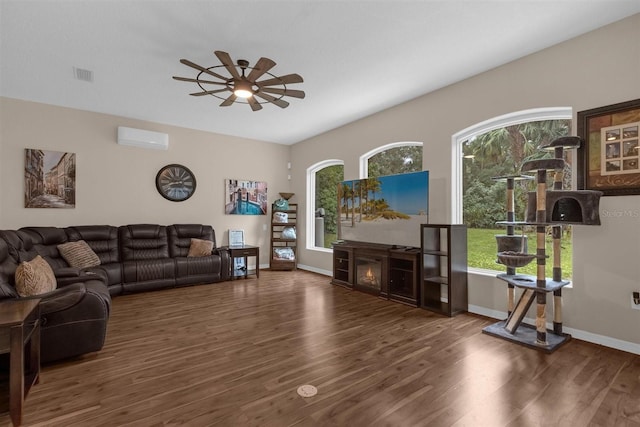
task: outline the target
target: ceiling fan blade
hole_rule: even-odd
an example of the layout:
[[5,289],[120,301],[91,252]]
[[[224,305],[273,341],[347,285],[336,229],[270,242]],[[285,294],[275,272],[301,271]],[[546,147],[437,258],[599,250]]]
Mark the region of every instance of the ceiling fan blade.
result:
[[239,80],[240,76],[230,57],[230,56],[227,52],[219,51],[215,51],[214,53],[232,76],[234,78]]
[[303,79],[300,75],[296,74],[290,74],[282,76],[257,82],[254,83],[260,87],[273,85],[276,84],[285,84],[302,83]]
[[264,99],[282,108],[286,108],[290,104],[288,102],[278,98],[276,98],[267,94],[259,92],[255,92],[254,95]]
[[190,61],[185,59],[181,59],[180,62],[185,65],[189,66],[193,68],[208,74],[220,79],[226,82],[228,78],[209,70],[209,69],[203,67]]
[[189,95],[194,96],[200,96],[213,94],[223,92],[229,90],[226,88],[222,89],[220,89],[208,91],[192,93]]
[[305,92],[300,90],[296,90],[288,89],[277,88],[261,87],[259,91],[270,93],[286,96],[290,96],[296,98],[305,98]]
[[232,93],[229,97],[220,104],[221,107],[224,107],[229,106],[233,104],[237,98],[237,96],[236,95]]
[[251,107],[253,111],[257,111],[262,109],[262,106],[252,97],[248,97],[247,100]]
[[173,79],[181,81],[198,83],[202,83],[218,85],[225,85],[228,83],[224,82],[218,82],[206,80],[189,78],[183,77],[173,76]]
[[277,64],[269,58],[261,57],[255,65],[247,77],[247,80],[252,83],[259,78],[265,73],[267,72]]

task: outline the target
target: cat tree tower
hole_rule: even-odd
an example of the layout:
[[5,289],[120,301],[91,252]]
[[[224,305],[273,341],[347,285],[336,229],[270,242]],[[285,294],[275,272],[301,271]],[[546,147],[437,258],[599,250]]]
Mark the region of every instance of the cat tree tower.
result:
[[[533,160],[524,163],[521,169],[522,175],[502,176],[493,179],[507,183],[507,220],[497,223],[506,226],[506,234],[497,236],[498,262],[506,266],[506,273],[496,276],[507,283],[508,318],[483,329],[485,333],[550,353],[569,340],[571,336],[562,332],[562,288],[571,282],[562,280],[561,257],[561,245],[562,227],[567,224],[600,225],[599,202],[602,192],[589,190],[563,190],[564,150],[578,148],[581,142],[580,138],[571,136],[556,139],[540,149],[554,151],[554,158]],[[514,189],[516,180],[536,180],[536,191],[528,193],[525,221],[516,221]],[[527,226],[536,226],[536,252],[529,255],[527,238],[523,233],[516,235],[515,230]],[[551,278],[546,277],[545,271],[547,256],[545,246],[546,233],[549,228],[552,234],[553,269]],[[553,293],[553,330],[548,330],[546,326],[547,297],[548,293]],[[536,276],[517,274],[517,268],[526,266],[535,259],[537,264]],[[536,305],[536,315],[535,326],[522,323],[535,299]],[[554,172],[553,188],[548,190],[547,177],[549,172]],[[522,291],[516,304],[516,288]]]

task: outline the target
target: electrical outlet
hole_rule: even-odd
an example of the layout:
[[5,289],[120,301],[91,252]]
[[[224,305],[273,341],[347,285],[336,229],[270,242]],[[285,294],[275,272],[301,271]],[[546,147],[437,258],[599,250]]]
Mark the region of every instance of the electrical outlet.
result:
[[640,292],[636,291],[634,292],[632,292],[631,299],[631,306],[633,309],[637,309],[640,310]]

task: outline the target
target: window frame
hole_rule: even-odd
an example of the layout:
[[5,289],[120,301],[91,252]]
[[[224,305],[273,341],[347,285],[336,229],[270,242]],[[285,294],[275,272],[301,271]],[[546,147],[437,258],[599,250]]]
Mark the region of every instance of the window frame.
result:
[[308,167],[306,172],[307,178],[306,204],[307,208],[306,223],[306,241],[305,248],[308,250],[313,250],[321,252],[332,253],[333,251],[331,248],[327,248],[315,246],[315,213],[316,209],[315,205],[316,193],[316,173],[324,168],[332,166],[342,165],[344,169],[344,161],[339,159],[327,159],[316,163]]
[[[466,128],[452,135],[451,152],[452,163],[451,180],[451,219],[453,224],[463,224],[463,161],[463,143],[470,138],[491,131],[495,129],[526,122],[550,120],[572,120],[573,129],[573,107],[547,107],[518,111],[494,117]],[[494,276],[500,270],[487,270],[468,266],[470,272]],[[572,185],[575,189],[576,177],[572,176]]]
[[[402,141],[400,142],[395,142],[383,145],[373,149],[367,152],[360,156],[359,161],[359,179],[364,179],[369,178],[368,173],[368,162],[370,158],[379,153],[385,151],[395,148],[413,146],[419,146],[423,148],[423,160],[424,158],[424,143],[417,141]],[[421,169],[422,171],[422,164]]]

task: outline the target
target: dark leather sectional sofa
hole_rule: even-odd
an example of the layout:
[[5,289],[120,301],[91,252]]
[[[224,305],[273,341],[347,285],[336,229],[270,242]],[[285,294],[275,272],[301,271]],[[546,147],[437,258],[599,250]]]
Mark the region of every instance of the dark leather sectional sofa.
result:
[[[22,298],[41,298],[41,361],[48,362],[100,350],[104,343],[112,296],[129,293],[224,281],[230,279],[231,265],[228,251],[216,247],[214,228],[208,225],[190,224],[179,224],[166,226],[151,224],[137,224],[120,226],[98,225],[65,227],[27,227],[16,230],[0,230],[0,300]],[[20,262],[31,260],[40,254],[51,266],[56,276],[57,287],[54,291],[32,297],[20,297],[15,288],[15,271]],[[58,251],[58,245],[83,239],[100,259],[100,266],[85,268],[71,268]],[[212,255],[200,257],[187,257],[192,238],[213,241]]]

